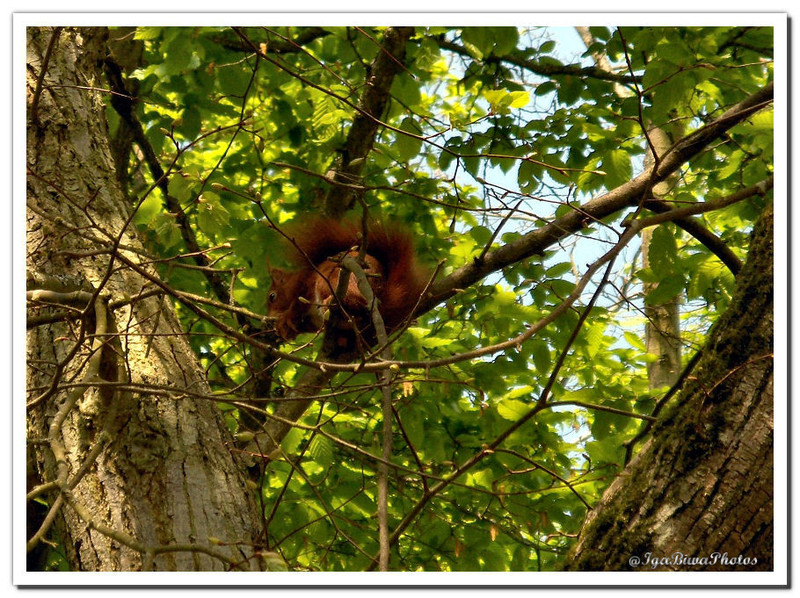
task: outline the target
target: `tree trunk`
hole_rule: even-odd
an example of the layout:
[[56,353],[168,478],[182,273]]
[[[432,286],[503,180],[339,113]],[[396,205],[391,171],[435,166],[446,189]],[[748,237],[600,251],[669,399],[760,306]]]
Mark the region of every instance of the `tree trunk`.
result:
[[[644,310],[646,318],[644,339],[647,352],[657,356],[657,360],[648,364],[648,375],[651,389],[672,386],[677,380],[680,373],[681,358],[680,339],[680,306],[678,296],[671,300],[657,305],[645,303]],[[650,127],[648,134],[648,148],[644,163],[646,169],[655,165],[656,157],[665,156],[673,142],[666,131],[659,127]],[[643,268],[651,268],[650,249],[653,229],[647,228],[641,234]],[[674,185],[676,177],[673,173],[668,180],[654,185],[650,191],[652,196],[659,199],[668,193],[670,186]],[[592,57],[598,67],[610,73],[614,72],[611,63],[604,54],[593,52]],[[579,26],[575,28],[588,49],[596,42],[589,27]],[[630,96],[632,91],[618,83],[614,85],[616,94],[621,98]],[[658,287],[658,283],[644,281],[643,290],[645,296]],[[680,125],[674,124],[673,128],[678,129]]]
[[102,99],[101,63],[107,52],[106,29],[70,29],[28,28],[27,256],[29,313],[28,328],[28,473],[38,486],[28,489],[47,502],[47,519],[29,527],[29,551],[41,545],[42,539],[62,545],[72,570],[190,570],[259,569],[262,563],[253,558],[260,517],[240,465],[228,450],[232,439],[169,303],[153,293],[158,276],[145,262],[127,204],[115,178]]
[[571,569],[590,570],[772,570],[773,564],[773,226],[771,208],[766,211],[753,234],[747,264],[739,274],[737,293],[728,309],[712,329],[698,365],[676,401],[653,429],[651,438],[590,513],[566,567]]
[[[644,310],[646,318],[645,329],[645,345],[648,353],[655,355],[659,358],[647,365],[650,389],[670,387],[677,382],[681,368],[681,340],[679,295],[663,303],[655,304],[645,303]],[[659,157],[665,155],[673,143],[666,131],[653,126],[647,133],[651,146],[645,159],[645,168],[655,163],[654,150]],[[642,231],[642,250],[643,268],[649,268],[653,266],[651,258],[652,227]],[[651,191],[653,197],[660,199],[668,193],[670,184],[674,184],[676,178],[674,174],[668,180],[654,185]],[[659,283],[643,282],[643,289],[645,296],[656,289]]]

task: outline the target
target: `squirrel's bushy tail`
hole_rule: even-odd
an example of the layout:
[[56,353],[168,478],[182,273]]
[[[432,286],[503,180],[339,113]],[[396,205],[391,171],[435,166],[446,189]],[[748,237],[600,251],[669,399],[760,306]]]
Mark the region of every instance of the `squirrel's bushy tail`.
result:
[[[418,264],[412,232],[401,226],[373,220],[367,227],[366,252],[380,264],[384,279],[371,284],[379,300],[379,310],[389,331],[395,329],[411,316],[427,283],[428,276],[426,270]],[[315,218],[295,226],[288,227],[286,232],[290,246],[288,258],[294,269],[301,272],[306,271],[310,278],[321,263],[344,252],[360,247],[363,237],[362,223],[358,221],[340,221],[324,218]]]

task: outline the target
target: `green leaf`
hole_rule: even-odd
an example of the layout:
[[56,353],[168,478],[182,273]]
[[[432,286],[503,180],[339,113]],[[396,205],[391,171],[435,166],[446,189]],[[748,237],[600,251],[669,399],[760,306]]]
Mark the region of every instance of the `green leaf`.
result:
[[492,236],[492,232],[489,228],[482,226],[475,226],[470,229],[469,233],[471,237],[475,240],[477,244],[481,246],[485,246],[490,240]]
[[512,91],[509,95],[511,99],[510,108],[522,108],[526,106],[530,103],[530,94],[525,91]]
[[604,339],[605,325],[601,324],[593,324],[585,327],[585,336],[587,344],[587,351],[590,357],[593,358],[597,355],[602,345]]
[[552,362],[549,348],[547,347],[546,343],[541,342],[537,342],[532,345],[532,357],[534,362],[535,368],[537,372],[545,372],[549,371]]
[[322,466],[325,470],[329,469],[333,461],[333,444],[330,438],[327,437],[317,433],[311,440],[308,447],[308,455],[313,458],[315,462]]
[[236,65],[226,65],[215,68],[214,73],[217,79],[219,86],[223,93],[234,95],[242,95],[247,86],[251,77],[249,73],[239,68],[234,68]]
[[205,192],[197,199],[197,216],[198,226],[207,234],[214,236],[223,233],[230,223],[230,215],[228,211],[222,204],[218,195],[213,192]]
[[397,153],[397,159],[401,162],[405,162],[416,156],[420,151],[422,147],[423,141],[421,137],[422,131],[413,117],[407,117],[401,123],[399,129],[410,134],[408,135],[398,134],[393,148]]
[[519,400],[511,398],[505,398],[498,402],[497,407],[498,414],[503,418],[510,421],[516,421],[531,411],[531,406]]
[[719,170],[718,174],[719,180],[724,180],[735,174],[740,172],[742,168],[742,162],[745,156],[741,150],[735,150],[728,156],[727,156],[725,165]]
[[506,55],[514,49],[518,41],[518,33],[516,28],[508,27],[469,27],[463,29],[461,37],[464,44],[468,51],[475,59],[480,60],[485,56],[492,54],[500,56]]
[[162,27],[137,27],[137,28],[134,34],[134,39],[137,40],[148,41],[157,39],[161,36],[162,32]]
[[621,463],[624,457],[624,447],[601,441],[592,441],[586,443],[586,451],[591,458],[592,462],[597,465],[611,463]]
[[628,152],[623,149],[615,149],[606,153],[603,158],[601,167],[605,171],[606,175],[604,182],[607,189],[613,189],[629,181],[632,177],[632,167],[631,158]]
[[193,195],[194,181],[189,176],[177,173],[170,177],[168,188],[169,194],[181,203],[187,202]]
[[647,350],[640,336],[631,332],[625,331],[624,336],[625,340],[633,347],[643,352]]
[[659,279],[665,277],[675,272],[676,268],[677,254],[677,244],[675,236],[667,226],[659,226],[653,231],[648,250],[650,268],[654,274]]
[[483,94],[485,99],[489,102],[492,112],[499,114],[507,113],[512,100],[507,90],[501,89],[497,90],[486,90]]
[[195,139],[199,134],[202,127],[202,117],[200,112],[196,107],[190,106],[183,111],[181,117],[182,122],[179,129],[184,136],[188,139]]
[[304,432],[298,428],[291,428],[284,437],[283,441],[281,443],[281,449],[288,454],[295,454],[295,453],[301,442],[304,435]]
[[558,79],[558,98],[560,102],[566,105],[570,105],[576,103],[580,98],[582,93],[586,88],[586,83],[584,79],[580,77],[567,75]]
[[491,29],[494,45],[493,55],[504,56],[512,52],[516,47],[519,40],[519,30],[515,27],[495,27]]
[[544,172],[544,167],[531,161],[523,161],[519,164],[517,179],[519,185],[524,192],[532,192],[539,184]]
[[542,54],[552,52],[556,46],[556,41],[550,40],[544,43],[540,46],[538,51]]
[[642,84],[645,91],[649,91],[653,87],[661,85],[673,75],[677,70],[675,65],[663,60],[654,60],[648,63],[644,74],[642,78]]
[[636,271],[635,275],[643,282],[650,283],[655,283],[659,281],[660,277],[653,272],[652,268],[643,268]]
[[716,285],[719,277],[725,270],[725,266],[717,260],[707,259],[691,270],[690,277],[690,282],[688,290],[690,297],[696,298],[699,297],[705,297]]
[[549,278],[557,278],[562,276],[562,275],[572,271],[572,264],[569,262],[561,262],[563,263],[556,264],[548,268],[545,272],[545,276]]
[[553,81],[546,81],[535,86],[534,93],[535,96],[544,96],[550,93],[554,92],[558,89],[556,83]]
[[474,486],[488,490],[492,490],[493,488],[494,473],[489,469],[485,469],[481,470],[477,470],[472,472],[468,475],[467,482],[470,486]]
[[180,74],[192,66],[197,64],[195,60],[193,42],[189,35],[178,35],[169,43],[165,55],[165,60],[163,64],[165,75],[175,75]]
[[679,275],[671,275],[661,280],[656,288],[647,294],[645,302],[649,305],[660,305],[665,303],[682,293],[686,286],[683,276]]

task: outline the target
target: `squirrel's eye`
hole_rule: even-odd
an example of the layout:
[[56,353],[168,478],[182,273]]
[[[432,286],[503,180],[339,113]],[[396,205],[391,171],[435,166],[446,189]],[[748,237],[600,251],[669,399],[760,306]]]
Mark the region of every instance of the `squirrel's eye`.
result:
[[274,292],[270,292],[268,298],[268,300],[270,303],[274,301],[276,297],[276,293]]

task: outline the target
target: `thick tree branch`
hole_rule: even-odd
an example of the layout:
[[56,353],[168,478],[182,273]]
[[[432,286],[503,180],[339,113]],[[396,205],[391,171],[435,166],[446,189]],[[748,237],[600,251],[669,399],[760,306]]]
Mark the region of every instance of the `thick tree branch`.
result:
[[[407,43],[414,31],[412,27],[387,28],[377,54],[367,70],[368,76],[365,88],[341,153],[341,158],[335,168],[334,178],[346,182],[358,181],[366,158],[373,147],[379,128],[380,120],[390,100],[390,89],[396,75],[403,69]],[[352,190],[344,186],[332,185],[328,193],[325,202],[325,211],[335,217],[340,216],[352,206],[355,196]]]
[[628,207],[638,205],[655,183],[661,182],[691,159],[698,155],[713,141],[734,126],[772,102],[774,84],[770,83],[762,89],[735,105],[715,120],[681,139],[664,155],[656,170],[651,167],[632,180],[603,195],[589,201],[579,208],[529,233],[514,241],[488,252],[483,259],[466,264],[449,276],[435,283],[427,297],[422,301],[417,313],[423,313],[489,274],[534,255],[541,254],[549,247],[563,238],[584,228],[588,222],[600,220]]

